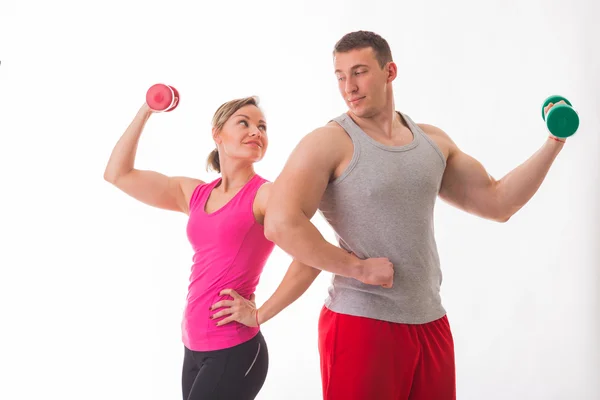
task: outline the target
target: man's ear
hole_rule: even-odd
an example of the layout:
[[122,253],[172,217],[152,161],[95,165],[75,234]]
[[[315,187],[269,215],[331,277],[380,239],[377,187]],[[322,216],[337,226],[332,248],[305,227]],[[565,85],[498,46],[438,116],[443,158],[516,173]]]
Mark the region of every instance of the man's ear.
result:
[[389,62],[386,67],[388,76],[387,81],[389,83],[395,80],[397,76],[397,67],[396,63],[392,62]]

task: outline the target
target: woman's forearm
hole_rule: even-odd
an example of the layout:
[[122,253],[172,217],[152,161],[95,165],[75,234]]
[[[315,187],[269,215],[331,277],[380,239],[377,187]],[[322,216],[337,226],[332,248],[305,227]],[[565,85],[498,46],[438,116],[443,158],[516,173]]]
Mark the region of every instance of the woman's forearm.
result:
[[294,260],[289,267],[281,283],[271,297],[262,305],[258,311],[258,320],[259,324],[265,323],[294,302],[309,288],[321,271],[321,270],[311,267]]

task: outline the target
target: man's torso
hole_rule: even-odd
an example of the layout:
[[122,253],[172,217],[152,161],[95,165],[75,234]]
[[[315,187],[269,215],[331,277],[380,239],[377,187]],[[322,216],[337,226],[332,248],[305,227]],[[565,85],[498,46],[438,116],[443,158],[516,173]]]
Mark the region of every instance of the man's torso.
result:
[[407,116],[403,115],[407,125],[400,127],[387,143],[378,140],[361,129],[346,113],[331,122],[337,126],[335,135],[339,134],[339,149],[343,154],[319,205],[319,210],[335,231],[340,246],[362,258],[387,257],[395,265],[394,287],[390,289],[364,284],[356,280],[334,275],[326,305],[333,311],[402,323],[425,323],[445,315],[439,294],[442,279],[433,226],[433,210],[445,168],[448,151],[441,138],[430,137]]

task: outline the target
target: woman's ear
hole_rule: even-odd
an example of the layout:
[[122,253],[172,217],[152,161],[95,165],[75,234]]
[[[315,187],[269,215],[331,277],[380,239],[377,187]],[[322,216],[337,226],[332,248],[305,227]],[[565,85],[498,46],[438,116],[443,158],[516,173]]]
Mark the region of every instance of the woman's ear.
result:
[[219,134],[219,130],[215,127],[213,127],[212,130],[212,137],[215,142],[215,144],[217,144],[221,142],[221,139]]

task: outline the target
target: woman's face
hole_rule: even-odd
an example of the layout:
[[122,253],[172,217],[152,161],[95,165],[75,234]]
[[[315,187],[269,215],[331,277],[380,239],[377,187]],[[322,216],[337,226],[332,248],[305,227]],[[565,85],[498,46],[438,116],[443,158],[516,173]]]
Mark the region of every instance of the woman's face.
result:
[[246,160],[252,162],[260,161],[265,155],[268,145],[268,141],[266,123],[265,117],[259,108],[253,105],[247,105],[236,111],[227,121],[221,130],[213,132],[213,137],[219,150],[219,156],[222,161],[226,157],[239,160]]

